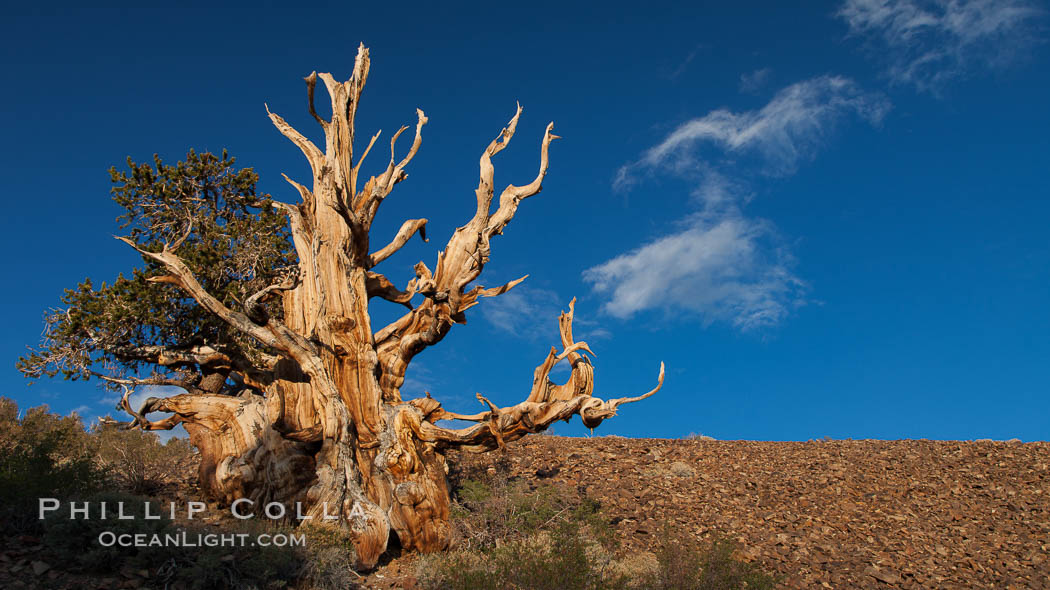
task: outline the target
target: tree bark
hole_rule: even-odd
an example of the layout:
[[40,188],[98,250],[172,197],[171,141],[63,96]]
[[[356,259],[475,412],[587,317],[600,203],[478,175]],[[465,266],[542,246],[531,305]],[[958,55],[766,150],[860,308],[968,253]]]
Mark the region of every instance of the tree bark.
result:
[[[200,475],[203,489],[226,503],[245,497],[259,504],[300,502],[312,522],[346,527],[353,539],[359,568],[373,568],[395,531],[404,550],[436,551],[448,548],[450,502],[444,451],[453,446],[483,453],[578,414],[591,429],[615,413],[618,406],[650,396],[663,384],[663,365],[657,387],[642,397],[603,400],[593,397],[593,370],[587,344],[573,340],[573,304],[560,316],[561,352],[555,347],[537,368],[527,400],[503,409],[477,394],[488,410],[471,416],[449,412],[429,396],[403,402],[400,391],[408,365],[419,352],[439,342],[480,298],[502,295],[525,278],[495,288],[471,287],[489,259],[491,237],[502,233],[523,199],[538,193],[547,170],[553,124],[548,125],[541,144],[539,174],[526,186],[510,185],[500,194],[496,211],[490,210],[494,198],[492,157],[507,146],[515,131],[522,107],[481,155],[476,214],[454,233],[432,272],[422,261],[415,265],[416,276],[403,291],[372,269],[402,247],[416,232],[425,240],[425,219],[408,219],[389,244],[372,252],[369,241],[372,219],[420,147],[426,116],[420,110],[408,154],[398,161],[395,145],[405,126],[392,136],[388,166],[358,189],[358,171],[380,134],[374,135],[360,158],[354,162],[354,118],[370,65],[368,50],[360,47],[350,80],[340,83],[327,73],[307,76],[309,111],[325,131],[324,152],[276,114],[269,115],[277,129],[299,147],[312,167],[312,187],[288,179],[302,197],[299,205],[276,203],[287,215],[300,267],[295,279],[267,288],[246,300],[243,311],[230,309],[204,291],[177,253],[177,245],[152,253],[125,239],[145,256],[162,263],[168,273],[151,280],[177,286],[211,312],[275,352],[271,363],[248,370],[226,363],[227,374],[251,386],[239,396],[197,392],[150,400],[136,412],[123,400],[136,428],[161,429],[183,423],[202,456]],[[408,312],[388,326],[375,330],[367,309],[370,297],[380,297],[407,306]],[[318,116],[312,101],[318,77],[324,82],[333,105],[330,121]],[[552,367],[563,359],[573,365],[567,383],[557,386],[548,378]],[[280,320],[269,317],[259,303],[280,296],[284,314]],[[450,429],[435,424],[449,418],[477,422],[470,428]],[[172,418],[151,422],[145,417],[152,412],[172,412]],[[179,362],[204,364],[189,357]]]

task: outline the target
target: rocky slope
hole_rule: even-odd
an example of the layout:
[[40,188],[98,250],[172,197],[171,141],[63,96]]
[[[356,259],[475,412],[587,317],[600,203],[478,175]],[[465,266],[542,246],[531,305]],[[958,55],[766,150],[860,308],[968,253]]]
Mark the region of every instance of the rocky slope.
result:
[[[511,472],[531,479],[565,483],[601,503],[627,549],[651,550],[664,525],[698,538],[718,532],[741,540],[744,556],[786,576],[786,584],[793,588],[1050,588],[1050,443],[909,441],[832,441],[786,442],[722,441],[531,436],[510,446],[505,456]],[[463,456],[456,458],[465,465],[492,461],[490,456]]]
[[[701,538],[718,534],[739,539],[743,557],[785,577],[785,587],[855,589],[902,588],[958,589],[963,588],[1030,589],[1050,588],[1050,442],[842,441],[776,442],[561,437],[538,435],[510,444],[505,452],[450,457],[459,472],[476,472],[499,464],[499,476],[519,477],[537,485],[554,483],[568,492],[598,500],[626,551],[643,554],[656,548],[664,531]],[[36,538],[8,538],[0,542],[0,587],[45,588],[152,588],[150,572],[124,572],[115,578],[91,579],[55,570],[42,560],[46,550]],[[414,555],[395,558],[359,581],[359,588],[413,588],[417,570]],[[188,465],[175,495],[180,501],[197,495],[190,481],[193,469]]]

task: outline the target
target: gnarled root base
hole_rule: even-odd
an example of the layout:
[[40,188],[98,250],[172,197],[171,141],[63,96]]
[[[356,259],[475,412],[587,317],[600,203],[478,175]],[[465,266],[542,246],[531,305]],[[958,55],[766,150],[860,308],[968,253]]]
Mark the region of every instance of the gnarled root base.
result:
[[[311,523],[343,525],[354,540],[358,567],[374,567],[393,530],[406,550],[437,551],[449,546],[449,502],[444,451],[453,447],[483,453],[578,414],[591,429],[616,413],[618,406],[654,395],[663,381],[663,366],[657,387],[643,396],[604,400],[594,397],[594,372],[587,343],[574,341],[572,330],[574,303],[560,316],[561,352],[553,348],[536,370],[527,400],[502,409],[478,393],[486,411],[469,415],[448,412],[431,396],[405,401],[400,392],[411,359],[442,340],[481,298],[501,296],[524,279],[489,288],[475,284],[489,260],[493,238],[503,233],[525,199],[538,195],[548,169],[554,123],[548,124],[540,142],[539,172],[530,183],[509,186],[496,196],[493,158],[507,147],[517,128],[521,107],[481,154],[474,214],[450,238],[432,271],[422,260],[414,266],[415,276],[402,290],[374,268],[402,248],[417,232],[426,241],[426,219],[409,219],[386,246],[373,250],[369,236],[378,208],[407,174],[405,169],[418,151],[427,117],[419,109],[411,146],[400,161],[395,157],[398,138],[408,126],[393,133],[386,168],[359,185],[360,167],[379,135],[355,158],[354,119],[370,66],[368,50],[360,47],[350,79],[342,83],[324,72],[306,77],[308,108],[325,133],[324,151],[277,114],[270,113],[271,122],[305,155],[312,175],[312,187],[287,179],[302,198],[298,205],[265,201],[287,216],[291,242],[298,260],[296,273],[245,298],[239,310],[208,291],[177,252],[191,232],[156,251],[129,238],[121,238],[167,274],[150,275],[148,282],[175,288],[252,343],[259,354],[225,354],[208,344],[212,356],[179,354],[170,366],[211,371],[218,386],[239,375],[243,393],[238,396],[217,395],[213,390],[149,401],[137,413],[123,400],[136,428],[157,429],[184,423],[202,456],[202,487],[220,501],[301,502]],[[372,326],[368,300],[377,297],[409,308],[400,318],[377,330]],[[331,118],[322,118],[313,107],[316,81],[322,80],[331,100]],[[552,368],[563,359],[572,364],[571,377],[560,386],[549,379]],[[452,418],[477,423],[459,430],[436,424]],[[151,423],[145,416],[152,412],[172,412],[171,417]],[[232,340],[225,346],[235,353],[241,346]]]
[[[500,409],[478,393],[479,400],[489,409],[473,416],[447,412],[431,396],[384,405],[380,431],[373,444],[360,445],[345,407],[336,406],[324,413],[331,423],[305,434],[301,431],[283,434],[273,427],[283,417],[277,406],[268,406],[262,396],[178,395],[166,399],[150,398],[137,413],[128,406],[126,393],[122,404],[136,418],[128,426],[147,429],[166,429],[184,423],[194,445],[201,451],[201,487],[216,500],[229,504],[241,499],[251,500],[256,512],[271,501],[285,504],[289,519],[301,514],[309,524],[341,527],[349,532],[356,550],[356,568],[371,569],[386,549],[391,531],[396,532],[404,550],[426,552],[445,550],[450,545],[450,499],[444,450],[454,446],[475,452],[491,450],[577,414],[592,428],[615,413],[619,405],[643,399],[661,389],[664,373],[662,364],[657,387],[642,396],[602,400],[593,396],[593,370],[586,343],[575,341],[572,334],[574,300],[559,319],[563,351],[553,348],[536,370],[529,398],[516,405]],[[548,376],[555,365],[564,359],[572,363],[572,373],[565,384],[554,384]],[[437,421],[451,419],[474,421],[478,425],[458,430],[436,426]],[[171,418],[152,422],[145,418],[151,412],[172,412]]]
[[[263,399],[258,396],[233,397],[218,395],[208,396],[184,394],[162,399],[150,398],[138,412],[131,412],[137,419],[128,426],[153,430],[184,424],[201,456],[199,475],[202,488],[209,497],[228,506],[241,499],[237,513],[262,515],[265,505],[276,502],[284,505],[286,519],[319,526],[336,526],[348,531],[355,548],[357,569],[372,568],[387,548],[391,530],[397,533],[403,550],[438,551],[447,548],[450,540],[449,517],[450,503],[444,455],[432,444],[414,439],[412,428],[404,428],[405,420],[418,420],[418,411],[406,403],[389,411],[388,427],[381,437],[382,444],[374,450],[360,449],[355,458],[353,440],[327,439],[319,443],[288,440],[272,427]],[[153,412],[172,412],[172,417],[152,423],[143,417]],[[373,466],[364,478],[358,467],[363,463]],[[347,428],[342,436],[353,436]]]

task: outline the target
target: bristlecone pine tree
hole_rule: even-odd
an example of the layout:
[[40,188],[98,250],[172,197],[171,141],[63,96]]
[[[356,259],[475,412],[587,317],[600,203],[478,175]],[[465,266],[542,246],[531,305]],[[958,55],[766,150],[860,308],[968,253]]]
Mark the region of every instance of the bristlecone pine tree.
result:
[[[419,109],[413,142],[403,158],[395,158],[395,143],[407,126],[393,134],[389,164],[358,187],[359,171],[378,134],[354,160],[354,118],[370,66],[368,49],[360,47],[350,80],[340,83],[327,73],[306,77],[309,112],[326,133],[324,152],[274,112],[268,115],[279,131],[301,149],[313,171],[312,189],[285,177],[302,198],[295,206],[255,193],[256,176],[250,169],[234,170],[232,157],[193,153],[177,165],[129,163],[129,172],[111,170],[114,198],[127,212],[119,219],[129,235],[118,238],[142,254],[145,266],[96,289],[89,280],[64,295],[65,308],[48,313],[43,344],[19,360],[19,368],[30,377],[63,375],[67,379],[97,378],[124,392],[120,407],[133,418],[125,427],[158,431],[183,424],[201,455],[200,478],[203,489],[221,503],[246,497],[258,507],[270,502],[297,503],[315,524],[335,514],[354,540],[358,567],[371,568],[385,550],[392,530],[406,550],[435,551],[448,547],[450,502],[444,453],[452,447],[482,453],[576,415],[591,429],[616,412],[618,406],[654,395],[664,380],[662,363],[657,387],[642,396],[603,400],[593,396],[593,370],[586,343],[573,340],[573,305],[559,317],[562,350],[553,348],[536,370],[527,400],[501,409],[478,394],[487,409],[471,416],[450,412],[429,396],[403,401],[400,390],[411,360],[428,347],[437,344],[480,298],[504,294],[524,279],[491,288],[472,286],[489,260],[491,239],[504,231],[523,199],[538,194],[547,169],[553,124],[548,125],[541,143],[539,173],[529,184],[504,188],[494,212],[493,156],[505,149],[515,132],[521,107],[481,155],[476,212],[453,234],[433,270],[421,261],[403,291],[374,269],[418,233],[425,240],[426,219],[409,219],[385,247],[371,248],[370,227],[380,205],[406,175],[405,169],[419,149],[427,117]],[[375,330],[367,310],[373,296],[405,305],[408,312],[388,325]],[[133,388],[146,385],[178,386],[187,393],[148,400],[137,410],[128,401]],[[313,107],[316,80],[323,80],[331,99],[332,118],[326,121]],[[548,379],[553,366],[564,359],[572,364],[571,377],[559,386]],[[450,418],[478,423],[458,430],[435,424]],[[150,421],[149,413],[170,413],[170,417]]]

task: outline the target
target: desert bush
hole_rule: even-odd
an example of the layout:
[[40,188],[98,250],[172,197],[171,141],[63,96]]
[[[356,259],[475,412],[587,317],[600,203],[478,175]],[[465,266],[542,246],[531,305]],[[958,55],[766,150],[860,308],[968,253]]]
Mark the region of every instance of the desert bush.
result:
[[489,550],[511,541],[523,540],[540,532],[553,532],[567,523],[575,523],[594,538],[607,536],[608,526],[599,516],[597,503],[587,499],[580,499],[552,486],[531,486],[521,479],[498,482],[486,482],[466,479],[457,493],[453,507],[453,543],[458,548],[468,550]]
[[646,587],[653,590],[767,590],[775,588],[778,584],[777,578],[766,573],[756,564],[742,561],[733,556],[738,544],[728,538],[716,536],[705,544],[665,530],[662,536],[664,540],[656,555],[660,565]]
[[607,560],[602,552],[591,549],[596,545],[582,534],[576,523],[563,522],[549,530],[526,538],[513,540],[486,551],[469,551],[459,550],[426,560],[420,580],[425,588],[457,590],[507,589],[552,590],[615,590],[628,588],[628,578],[622,574],[614,575],[606,568]]
[[695,469],[684,463],[679,461],[675,461],[668,467],[668,471],[675,477],[688,478],[694,477],[696,473]]
[[69,498],[91,493],[101,488],[105,480],[105,472],[94,462],[91,441],[78,416],[60,416],[50,413],[47,406],[31,408],[21,415],[15,402],[7,398],[0,398],[0,524],[5,531],[24,532],[38,528],[36,505],[40,497]]
[[755,565],[735,559],[733,542],[719,538],[705,545],[664,530],[664,543],[657,553],[635,552],[618,557],[614,533],[598,502],[552,485],[534,486],[518,478],[509,478],[498,468],[482,473],[453,472],[453,505],[454,549],[448,553],[428,556],[418,562],[420,585],[431,590],[607,590],[723,590],[775,588],[777,581]]
[[459,550],[421,560],[420,581],[424,588],[435,590],[482,590],[487,589],[532,590],[771,590],[778,586],[779,580],[755,564],[742,561],[733,556],[737,544],[729,540],[719,538],[704,546],[700,544],[667,544],[655,554],[643,552],[616,559],[604,546],[587,540],[573,524],[561,524],[551,532],[540,534],[526,540],[514,540],[487,551],[471,551]]
[[194,453],[193,448],[186,439],[172,438],[161,444],[159,437],[153,432],[137,430],[124,430],[112,425],[99,424],[94,430],[94,446],[98,463],[107,470],[116,485],[121,489],[134,494],[147,494],[155,491],[167,480],[175,476],[186,459]]
[[62,416],[50,412],[46,404],[26,410],[22,416],[15,401],[5,397],[0,397],[0,451],[5,453],[20,447],[32,447],[46,445],[54,458],[59,462],[67,458],[76,458],[85,455],[90,447],[89,438],[78,415]]
[[463,550],[488,550],[511,541],[526,539],[540,532],[550,532],[564,523],[575,523],[583,534],[607,544],[613,543],[612,529],[600,513],[600,505],[592,499],[580,496],[575,491],[551,484],[533,485],[519,477],[511,475],[512,465],[504,456],[497,456],[494,463],[483,468],[479,466],[466,467],[453,463],[450,470],[449,481],[453,496],[452,509],[453,547]]
[[305,534],[307,539],[306,546],[301,548],[304,563],[299,573],[297,582],[299,588],[314,590],[348,590],[361,576],[351,568],[354,551],[351,539],[346,531],[325,527],[302,525],[296,531]]
[[463,472],[455,468],[451,475],[453,486],[453,550],[448,553],[428,556],[420,560],[420,583],[424,588],[465,590],[526,588],[539,590],[614,589],[627,588],[627,577],[614,574],[607,567],[613,556],[605,549],[615,544],[607,519],[602,517],[599,504],[563,487],[552,485],[532,485],[522,479],[509,477],[509,466],[498,460],[489,470]]

